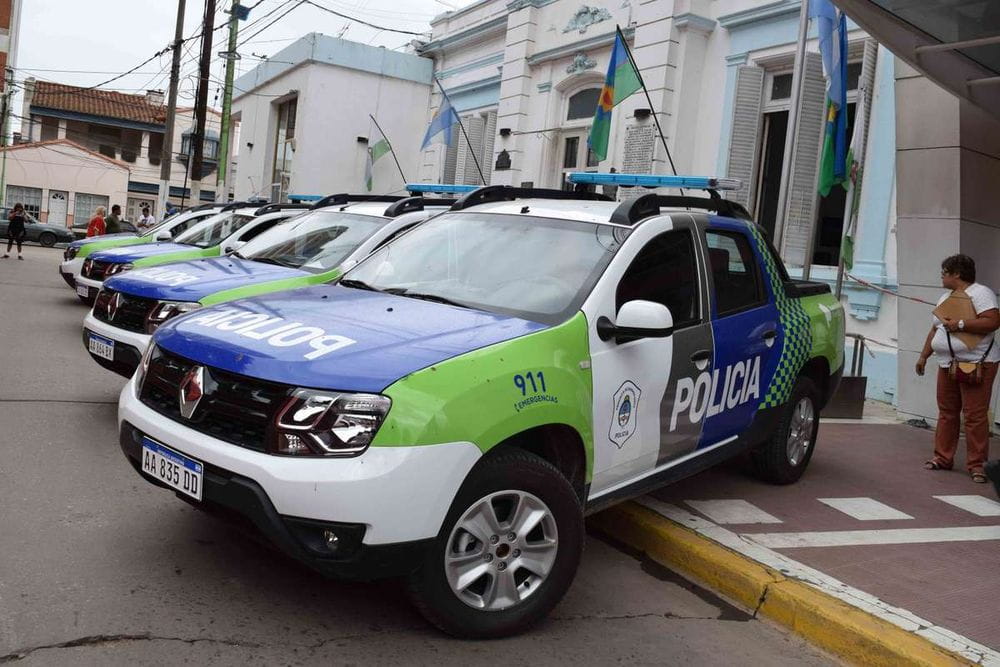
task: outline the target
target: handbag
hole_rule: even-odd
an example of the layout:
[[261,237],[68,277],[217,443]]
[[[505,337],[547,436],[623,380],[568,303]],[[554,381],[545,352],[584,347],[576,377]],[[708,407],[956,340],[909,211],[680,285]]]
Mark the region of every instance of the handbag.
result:
[[978,362],[963,362],[956,360],[951,341],[951,333],[946,331],[949,349],[952,359],[948,368],[949,376],[960,384],[979,385],[982,381],[982,367],[994,344],[996,338],[991,338],[990,344]]

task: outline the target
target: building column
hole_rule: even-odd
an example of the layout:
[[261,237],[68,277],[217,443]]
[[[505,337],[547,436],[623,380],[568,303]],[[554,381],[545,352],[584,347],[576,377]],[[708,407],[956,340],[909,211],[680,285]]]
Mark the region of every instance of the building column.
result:
[[150,137],[150,133],[147,131],[143,131],[141,134],[140,143],[140,147],[139,152],[137,156],[137,162],[139,158],[140,158],[145,156],[148,160],[149,153]]
[[517,186],[521,184],[525,157],[525,142],[532,140],[531,135],[518,135],[518,131],[530,129],[527,125],[530,97],[538,92],[533,87],[527,59],[534,51],[538,9],[529,4],[511,9],[508,18],[497,119],[497,128],[510,128],[513,133],[502,142],[497,142],[495,151],[506,150],[510,156],[511,168],[493,171],[491,178],[492,184]]
[[[716,21],[707,17],[710,7],[702,7],[703,3],[693,3],[687,12],[674,14],[673,23],[678,36],[676,76],[675,82],[677,94],[673,96],[670,122],[662,129],[673,139],[670,143],[674,161],[679,174],[694,173],[695,140],[698,135],[698,126],[702,113],[700,99],[709,37],[716,27]],[[679,12],[681,3],[676,3],[675,10]],[[696,9],[705,13],[693,13]]]
[[[1000,125],[1000,121],[936,85],[899,59],[895,60],[898,271],[900,294],[935,302],[941,295],[940,260],[955,253],[969,254],[977,263],[977,280],[995,290],[1000,289],[1000,211]],[[900,412],[933,421],[937,419],[934,367],[929,363],[927,375],[918,379],[912,370],[931,325],[931,306],[900,298],[898,310],[899,351],[898,378]]]
[[[67,125],[68,121],[65,119],[59,119],[58,122],[57,135],[57,139],[67,139]],[[40,123],[39,125],[39,133],[40,131]]]

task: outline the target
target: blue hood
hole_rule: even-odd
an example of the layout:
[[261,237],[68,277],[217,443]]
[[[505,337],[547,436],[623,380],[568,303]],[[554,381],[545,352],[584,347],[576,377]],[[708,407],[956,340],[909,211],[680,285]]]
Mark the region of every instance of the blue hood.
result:
[[130,232],[122,232],[124,233],[109,234],[85,238],[76,240],[70,243],[69,247],[77,249],[85,245],[96,242],[110,239],[119,238],[134,237],[138,235]]
[[92,253],[89,257],[95,260],[119,263],[126,263],[153,256],[186,251],[201,250],[197,246],[165,242],[132,245],[102,250]]
[[352,391],[379,392],[403,376],[470,351],[545,329],[546,325],[511,317],[388,294],[328,285],[322,285],[232,302],[203,310],[169,321],[155,333],[154,342],[164,349],[202,364],[261,379],[310,388]]
[[230,257],[215,257],[146,268],[138,268],[112,277],[104,283],[106,288],[117,290],[130,295],[162,300],[183,301],[198,301],[207,296],[221,291],[245,286],[250,284],[312,275],[301,270]]

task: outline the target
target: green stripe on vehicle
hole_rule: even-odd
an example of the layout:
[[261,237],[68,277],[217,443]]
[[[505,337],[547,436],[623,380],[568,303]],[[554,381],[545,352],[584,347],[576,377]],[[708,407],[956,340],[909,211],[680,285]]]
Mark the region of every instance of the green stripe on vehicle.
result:
[[207,296],[200,300],[201,305],[207,306],[229,301],[285,290],[293,289],[330,282],[341,275],[340,268],[322,273],[249,284],[241,287],[224,290]]
[[511,437],[540,426],[564,425],[574,430],[582,441],[586,457],[587,481],[591,479],[593,462],[592,381],[586,318],[580,313],[558,326],[467,353],[408,375],[389,386],[383,393],[393,399],[392,408],[371,446],[415,446],[464,441],[472,442],[484,453]]
[[119,238],[109,239],[105,241],[96,241],[80,246],[75,258],[84,258],[96,251],[125,246],[152,243],[152,239],[140,237],[133,237],[129,238]]

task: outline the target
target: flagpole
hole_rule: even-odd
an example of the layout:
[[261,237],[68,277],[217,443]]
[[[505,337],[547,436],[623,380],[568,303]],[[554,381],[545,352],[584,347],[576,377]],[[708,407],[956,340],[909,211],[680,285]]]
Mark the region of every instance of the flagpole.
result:
[[[649,93],[642,76],[620,27],[616,25],[616,32],[621,41],[627,56],[635,72],[647,100],[660,139],[666,154],[672,173],[676,176],[677,172],[663,132],[658,119],[657,113],[654,107]],[[683,196],[683,188],[680,191]]]
[[434,78],[442,94],[454,113],[460,128],[469,148],[469,151],[473,159],[483,185],[487,184],[474,149],[464,127],[460,116],[451,103],[449,98],[442,85],[436,75]]
[[379,131],[389,147],[392,156],[399,172],[403,180],[404,185],[408,182],[402,169],[390,140],[386,134],[382,129],[375,118],[374,115],[370,114],[371,119]]

